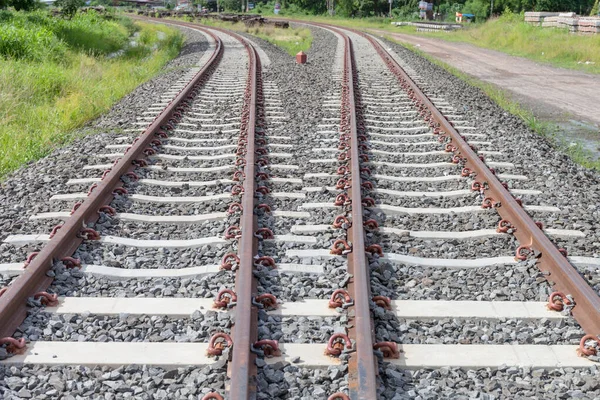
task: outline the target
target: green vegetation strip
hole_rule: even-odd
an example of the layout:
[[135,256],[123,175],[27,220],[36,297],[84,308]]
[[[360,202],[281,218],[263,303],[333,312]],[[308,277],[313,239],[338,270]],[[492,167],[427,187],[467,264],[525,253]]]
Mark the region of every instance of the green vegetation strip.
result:
[[234,23],[204,18],[197,20],[188,18],[187,21],[199,23],[203,25],[221,28],[249,34],[260,38],[283,49],[289,54],[294,56],[301,51],[306,51],[311,47],[313,38],[310,29],[306,28],[277,28],[271,25],[256,26],[250,27],[246,26],[243,22]]
[[66,144],[78,137],[76,129],[105,112],[120,99],[139,85],[157,74],[165,64],[179,53],[183,43],[183,36],[175,29],[160,25],[133,22],[126,18],[109,15],[102,16],[92,12],[80,14],[69,20],[53,17],[42,11],[28,13],[0,11],[0,178],[29,162],[45,156],[58,146]]
[[506,111],[520,118],[530,130],[549,140],[556,149],[566,154],[576,163],[585,167],[598,170],[600,171],[600,159],[596,160],[591,152],[585,148],[581,143],[574,143],[559,136],[557,128],[551,123],[539,120],[532,112],[513,100],[509,94],[505,91],[492,84],[481,81],[435,58],[413,46],[408,44],[396,41],[389,36],[385,39],[395,42],[419,55],[423,57],[432,63],[439,66],[465,82],[480,89],[499,106]]

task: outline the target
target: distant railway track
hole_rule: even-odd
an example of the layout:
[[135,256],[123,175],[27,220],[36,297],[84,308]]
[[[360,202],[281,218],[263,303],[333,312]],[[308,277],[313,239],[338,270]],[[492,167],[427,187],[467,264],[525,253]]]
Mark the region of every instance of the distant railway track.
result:
[[[552,242],[552,237],[581,238],[578,230],[546,229],[529,216],[557,212],[556,207],[534,203],[540,191],[525,187],[527,177],[509,173],[513,165],[476,128],[442,98],[424,95],[420,79],[376,38],[357,31],[312,23],[339,38],[332,74],[337,89],[324,95],[321,122],[304,138],[287,127],[294,117],[285,112],[277,85],[263,78],[262,56],[249,39],[228,31],[172,21],[168,23],[202,30],[213,43],[197,69],[178,81],[139,121],[139,137],[130,145],[108,145],[110,153],[93,155],[111,162],[86,166],[83,176],[69,182],[70,187],[92,186],[85,192],[58,194],[53,200],[62,203],[81,199],[70,212],[64,210],[30,216],[38,220],[66,220],[48,234],[10,235],[4,242],[28,248],[44,243],[25,263],[0,264],[0,272],[16,276],[0,296],[0,341],[13,356],[0,363],[54,365],[151,365],[167,367],[206,366],[216,374],[196,384],[203,399],[293,398],[277,387],[287,373],[294,382],[304,380],[306,370],[333,368],[328,392],[305,385],[297,392],[328,400],[392,398],[394,369],[499,367],[503,365],[543,368],[592,366],[594,362],[576,354],[576,348],[565,340],[558,344],[459,344],[456,338],[431,345],[424,336],[406,344],[400,340],[400,325],[411,319],[427,329],[427,320],[444,319],[559,321],[574,317],[583,330],[578,352],[594,356],[600,331],[600,298],[573,265],[600,265],[599,259],[569,256]],[[388,282],[399,264],[444,269],[449,287],[461,270],[509,265],[518,268],[537,266],[554,288],[547,305],[553,310],[568,310],[566,315],[547,309],[543,301],[476,301],[463,292],[460,298],[410,298],[408,279],[400,287]],[[67,297],[45,292],[66,267],[78,267],[82,273],[131,280],[147,279],[140,290],[144,297],[105,295]],[[20,327],[31,304],[48,306],[41,314],[79,315],[98,320],[85,326],[95,335],[93,340],[39,340],[39,336],[56,338],[56,330],[32,333]],[[147,295],[154,279],[193,279],[209,275],[204,296]],[[328,283],[321,282],[299,302],[293,292],[296,274],[310,278],[327,273]],[[122,336],[99,340],[125,325],[142,332],[135,340]],[[292,333],[286,325],[313,324],[319,334],[314,337]],[[495,253],[479,257],[478,241],[492,241]],[[297,145],[304,140],[312,140],[310,154]],[[445,257],[447,241],[453,241],[454,257]],[[176,266],[156,265],[158,259]],[[154,323],[161,331],[151,335]]]

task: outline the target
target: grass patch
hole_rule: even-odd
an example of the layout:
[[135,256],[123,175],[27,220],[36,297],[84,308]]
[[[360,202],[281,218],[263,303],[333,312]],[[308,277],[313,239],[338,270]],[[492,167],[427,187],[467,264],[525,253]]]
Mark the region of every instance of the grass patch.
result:
[[558,135],[558,130],[554,124],[538,119],[533,113],[511,98],[510,94],[503,90],[492,84],[481,81],[431,56],[414,46],[398,42],[387,36],[386,39],[397,43],[423,57],[432,63],[439,66],[453,75],[469,84],[478,88],[482,91],[504,110],[520,118],[530,130],[549,140],[556,149],[566,154],[576,163],[590,169],[600,170],[600,160],[595,160],[593,154],[580,143],[575,143]]
[[249,27],[242,22],[235,23],[220,21],[205,18],[200,20],[201,24],[235,31],[249,34],[258,37],[283,49],[289,54],[294,56],[301,51],[306,51],[311,47],[313,38],[310,29],[306,28],[279,28],[269,25]]
[[[184,39],[177,30],[161,25],[138,23],[134,25],[119,18],[108,20],[93,13],[77,16],[71,21],[53,18],[42,12],[29,13],[3,13],[0,23],[0,179],[28,162],[44,157],[56,147],[68,143],[77,137],[76,129],[105,112],[122,97],[159,72],[165,63],[177,55],[181,48]],[[129,38],[132,31],[136,31],[134,38]],[[136,45],[130,45],[130,40],[136,41]]]

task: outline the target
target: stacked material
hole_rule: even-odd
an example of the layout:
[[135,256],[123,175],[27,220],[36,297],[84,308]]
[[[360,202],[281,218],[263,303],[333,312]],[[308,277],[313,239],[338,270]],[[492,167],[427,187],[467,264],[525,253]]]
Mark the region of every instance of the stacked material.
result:
[[600,18],[596,18],[591,17],[587,18],[583,18],[579,19],[579,29],[578,27],[579,32],[592,33],[596,33],[594,34],[600,33]]
[[566,13],[536,12],[527,12],[525,15],[525,22],[538,26],[549,27],[568,28],[570,32],[590,33],[595,34],[600,33],[600,17],[580,17],[575,14],[570,12]]
[[558,17],[559,13],[555,12],[526,12],[525,15],[525,22],[527,22],[533,25],[540,26],[541,26],[545,19],[545,18],[550,17]]
[[426,22],[393,22],[390,24],[397,26],[413,26],[417,27],[417,31],[422,32],[430,32],[443,30],[444,31],[449,31],[459,29],[463,26],[459,24],[446,23]]

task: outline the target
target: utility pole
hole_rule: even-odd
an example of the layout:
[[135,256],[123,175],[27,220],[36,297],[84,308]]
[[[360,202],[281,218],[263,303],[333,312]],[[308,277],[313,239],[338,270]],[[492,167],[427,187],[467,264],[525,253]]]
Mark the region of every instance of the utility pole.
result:
[[392,16],[392,6],[393,0],[389,0],[389,17],[391,20]]
[[490,14],[490,18],[492,17],[493,13],[493,6],[494,0],[491,0]]

